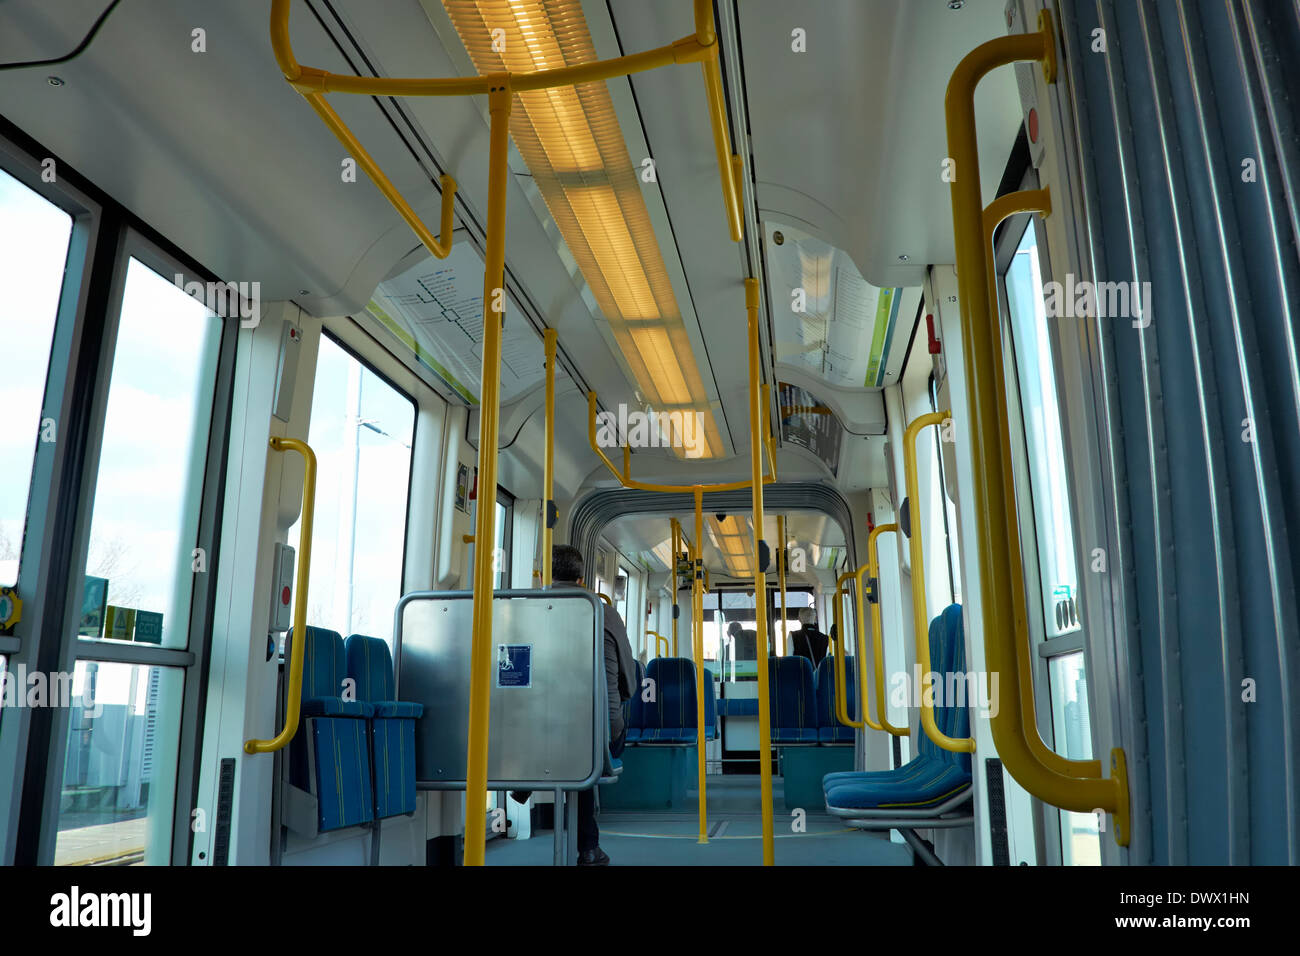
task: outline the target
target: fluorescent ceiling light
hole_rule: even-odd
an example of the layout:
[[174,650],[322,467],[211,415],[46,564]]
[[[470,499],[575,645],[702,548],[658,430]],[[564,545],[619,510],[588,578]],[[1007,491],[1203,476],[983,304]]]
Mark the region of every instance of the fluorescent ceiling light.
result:
[[[701,417],[700,457],[716,457],[724,446],[642,196],[637,167],[629,154],[605,82],[570,87],[515,93],[510,123],[510,133],[617,342],[644,400],[656,411],[694,411]],[[578,0],[444,0],[445,8],[479,73],[528,72],[592,62],[598,59]],[[686,448],[677,448],[678,457],[686,457]]]

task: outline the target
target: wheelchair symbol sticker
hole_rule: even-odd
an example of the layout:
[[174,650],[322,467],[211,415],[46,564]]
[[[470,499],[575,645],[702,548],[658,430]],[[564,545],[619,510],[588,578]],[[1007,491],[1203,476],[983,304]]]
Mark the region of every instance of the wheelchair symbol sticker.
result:
[[529,688],[531,684],[531,644],[503,644],[498,647],[497,687]]

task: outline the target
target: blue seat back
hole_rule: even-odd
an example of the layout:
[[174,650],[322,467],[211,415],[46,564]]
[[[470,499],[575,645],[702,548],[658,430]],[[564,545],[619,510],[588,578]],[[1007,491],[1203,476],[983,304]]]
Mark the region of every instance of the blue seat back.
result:
[[[343,639],[337,632],[325,628],[307,626],[301,697],[305,701],[315,698],[341,698],[343,691],[343,682],[347,674],[346,661]],[[285,652],[286,667],[291,659],[293,642],[295,637],[291,628],[286,637]]]
[[347,675],[356,682],[356,699],[371,702],[388,702],[396,700],[394,670],[392,659],[387,643],[380,639],[353,633],[344,641]]
[[637,659],[635,663],[636,679],[636,685],[633,689],[632,697],[625,704],[625,726],[630,730],[634,728],[639,729],[645,726],[645,704],[642,700],[643,684],[646,673],[646,667]]
[[712,739],[716,732],[718,720],[717,713],[718,709],[713,675],[709,668],[704,668],[704,696],[706,739]]
[[643,703],[643,727],[649,729],[672,728],[694,728],[697,724],[695,681],[695,670],[693,662],[686,658],[657,658],[649,662],[645,676],[654,682],[655,700]]
[[818,735],[815,679],[810,660],[802,657],[769,657],[769,701],[773,742],[816,742]]
[[[953,603],[931,621],[928,634],[932,669],[938,678],[933,690],[935,722],[940,731],[951,738],[964,738],[970,736],[970,722],[968,706],[955,704],[957,695],[968,702],[971,688],[966,678],[964,628],[962,606]],[[937,758],[944,763],[952,764],[969,774],[971,769],[970,754],[957,754],[937,747],[922,730],[917,753]],[[921,691],[926,694],[927,686],[923,683]]]
[[[856,729],[841,724],[836,717],[835,704],[836,679],[834,658],[830,654],[818,664],[815,676],[817,707],[817,722],[823,742],[853,741]],[[845,673],[847,714],[852,719],[860,719],[856,670],[856,657],[849,656],[845,661]]]

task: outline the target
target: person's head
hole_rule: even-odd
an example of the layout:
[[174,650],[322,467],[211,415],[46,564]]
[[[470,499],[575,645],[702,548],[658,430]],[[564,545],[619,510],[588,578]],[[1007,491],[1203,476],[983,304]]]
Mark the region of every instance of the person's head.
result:
[[552,556],[552,583],[556,585],[565,584],[583,586],[584,565],[582,556],[578,549],[570,545],[564,544],[553,545]]
[[738,621],[732,621],[728,627],[728,635],[734,638],[740,637],[743,631],[742,624]]
[[807,629],[811,629],[815,627],[816,623],[816,613],[814,609],[810,608],[804,608],[799,611],[798,619],[802,628]]

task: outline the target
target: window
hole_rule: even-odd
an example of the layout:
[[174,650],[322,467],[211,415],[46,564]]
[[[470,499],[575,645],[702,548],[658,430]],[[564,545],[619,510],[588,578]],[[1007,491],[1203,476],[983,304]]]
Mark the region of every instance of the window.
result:
[[[66,684],[49,691],[68,703],[61,798],[49,810],[57,815],[54,863],[164,864],[171,861],[178,758],[187,667],[191,667],[191,606],[196,590],[196,555],[224,322],[163,275],[166,264],[156,270],[132,255],[126,260],[120,309],[109,340],[114,343],[92,496],[87,563],[80,585],[83,598],[75,666]],[[107,642],[121,643],[112,660],[97,659]]]
[[503,489],[498,487],[495,517],[494,587],[499,589],[512,587],[511,575],[514,504],[514,498]]
[[627,614],[629,583],[629,572],[621,564],[617,569],[614,598],[615,607],[622,619],[627,623]]
[[132,256],[128,264],[109,387],[94,495],[80,636],[94,639],[138,641],[176,648],[186,648],[201,494],[205,470],[222,321],[166,278]]
[[0,408],[4,409],[5,427],[0,429],[0,524],[0,586],[16,585],[37,444],[57,441],[57,422],[43,419],[44,394],[56,319],[72,230],[72,216],[0,170],[0,272],[0,341],[4,342],[5,368],[0,384]]
[[[1028,568],[1036,565],[1041,616],[1034,627],[1046,664],[1055,751],[1071,759],[1090,759],[1092,755],[1081,625],[1077,605],[1077,569],[1064,444],[1043,290],[1043,269],[1038,221],[1022,218],[1026,223],[1004,272],[1003,288],[1011,333],[1010,389],[1016,389],[1023,424],[1022,456],[1027,466],[1027,488],[1017,488],[1018,499],[1027,495],[1031,503],[1035,554],[1029,556]],[[1099,832],[1095,815],[1058,811],[1063,864],[1099,864],[1100,858]]]
[[[308,440],[318,462],[307,623],[328,628],[346,636],[353,632],[381,638],[391,644],[394,612],[401,595],[415,411],[415,403],[326,335],[320,337]],[[298,546],[301,517],[288,532],[288,543]]]

